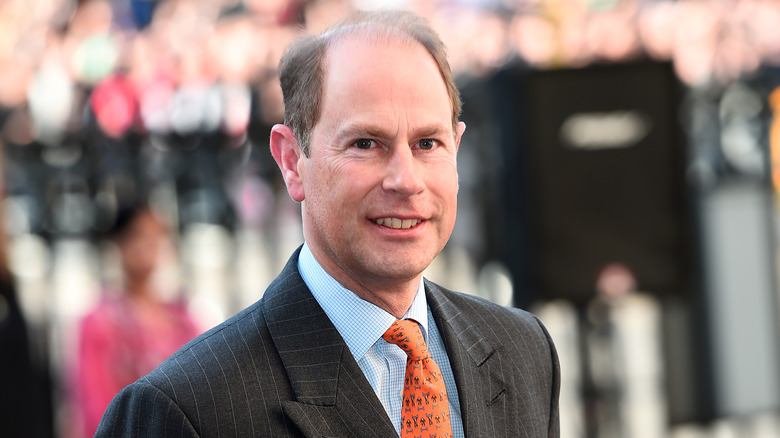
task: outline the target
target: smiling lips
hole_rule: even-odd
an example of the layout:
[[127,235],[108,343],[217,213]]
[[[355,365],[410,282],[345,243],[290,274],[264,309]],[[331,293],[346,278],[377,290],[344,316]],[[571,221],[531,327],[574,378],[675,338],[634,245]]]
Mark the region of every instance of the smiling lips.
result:
[[376,224],[390,228],[397,229],[408,229],[413,227],[423,221],[420,219],[411,219],[389,218],[382,218],[372,221],[376,223]]

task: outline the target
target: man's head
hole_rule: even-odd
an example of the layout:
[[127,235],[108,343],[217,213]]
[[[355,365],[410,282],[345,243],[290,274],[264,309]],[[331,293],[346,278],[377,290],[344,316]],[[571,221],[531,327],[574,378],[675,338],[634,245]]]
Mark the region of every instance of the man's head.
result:
[[320,35],[309,36],[298,40],[287,49],[280,63],[279,70],[280,80],[284,98],[284,123],[292,129],[305,155],[309,153],[311,133],[321,114],[322,85],[325,74],[324,58],[328,48],[337,43],[347,35],[365,32],[376,35],[385,32],[392,32],[401,37],[417,42],[425,48],[435,61],[446,86],[452,108],[453,131],[456,129],[461,109],[461,102],[447,58],[444,44],[436,33],[423,18],[410,12],[400,11],[358,11],[347,17],[331,29]]
[[[457,121],[457,94],[446,80],[439,62],[423,43],[388,24],[390,16],[383,12],[381,21],[354,20],[325,34],[327,41],[316,65],[319,70],[317,101],[304,101],[291,104],[316,106],[316,119],[304,121],[309,124],[306,154],[299,144],[300,134],[289,125],[275,125],[271,133],[271,151],[281,170],[290,196],[302,204],[304,235],[309,246],[324,269],[343,285],[364,298],[395,314],[403,314],[423,271],[446,245],[455,222],[458,189],[456,154],[465,125]],[[311,85],[298,82],[283,85],[303,87]]]

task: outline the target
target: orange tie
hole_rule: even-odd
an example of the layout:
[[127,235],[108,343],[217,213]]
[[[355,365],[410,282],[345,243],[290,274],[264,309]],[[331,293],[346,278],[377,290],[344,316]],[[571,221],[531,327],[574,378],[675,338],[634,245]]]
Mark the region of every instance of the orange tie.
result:
[[403,393],[403,401],[401,421],[401,438],[423,437],[428,438],[451,438],[452,434],[450,423],[448,402],[445,384],[438,365],[431,358],[417,322],[413,320],[396,320],[383,336],[386,341],[398,345],[408,355]]

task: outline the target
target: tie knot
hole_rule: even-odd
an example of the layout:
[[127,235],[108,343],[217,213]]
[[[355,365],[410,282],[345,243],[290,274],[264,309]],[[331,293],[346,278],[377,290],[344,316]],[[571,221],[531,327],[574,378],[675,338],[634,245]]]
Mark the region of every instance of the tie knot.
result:
[[398,320],[394,321],[390,328],[383,334],[383,339],[390,343],[396,344],[413,360],[421,360],[430,356],[418,323],[413,320],[407,319],[405,320]]

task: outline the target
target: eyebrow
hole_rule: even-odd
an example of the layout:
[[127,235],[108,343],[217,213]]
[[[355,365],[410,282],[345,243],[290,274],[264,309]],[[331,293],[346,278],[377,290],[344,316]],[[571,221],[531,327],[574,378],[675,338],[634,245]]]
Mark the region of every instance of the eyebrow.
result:
[[[384,139],[390,138],[394,135],[391,131],[371,123],[357,122],[345,126],[344,129],[339,131],[337,135],[339,138],[348,137],[368,137]],[[450,126],[441,124],[432,123],[416,128],[413,132],[415,138],[425,138],[448,135],[450,134]]]
[[354,123],[347,126],[342,133],[347,136],[361,136],[383,138],[388,138],[392,136],[390,132],[387,130],[375,125],[367,123]]
[[423,126],[416,131],[418,135],[416,137],[421,138],[435,137],[440,135],[445,136],[451,134],[451,126],[448,124],[440,125],[434,124]]

